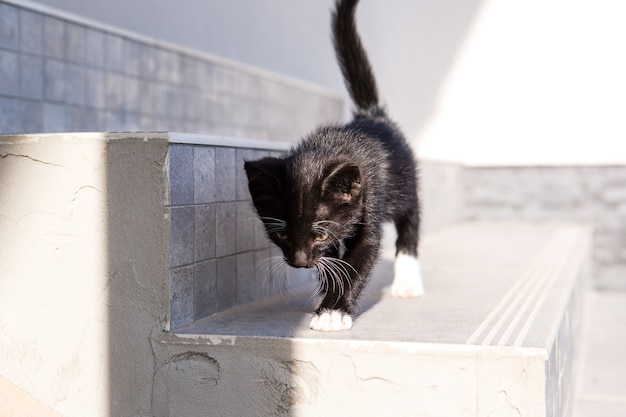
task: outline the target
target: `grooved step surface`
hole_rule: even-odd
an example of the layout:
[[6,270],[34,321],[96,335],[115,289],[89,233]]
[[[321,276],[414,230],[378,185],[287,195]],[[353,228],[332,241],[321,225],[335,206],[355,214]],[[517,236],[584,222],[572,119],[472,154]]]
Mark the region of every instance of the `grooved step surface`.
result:
[[215,335],[228,338],[234,343],[248,337],[295,338],[379,342],[404,342],[455,345],[459,346],[478,345],[542,348],[551,348],[573,288],[578,281],[587,256],[589,232],[586,226],[574,224],[541,224],[523,222],[467,223],[448,228],[423,239],[421,257],[426,295],[417,299],[394,299],[388,291],[393,275],[392,256],[384,256],[378,265],[371,283],[366,289],[352,331],[325,333],[309,330],[308,325],[316,301],[311,297],[314,287],[302,288],[298,294],[288,294],[223,312],[199,321],[176,332],[182,335]]

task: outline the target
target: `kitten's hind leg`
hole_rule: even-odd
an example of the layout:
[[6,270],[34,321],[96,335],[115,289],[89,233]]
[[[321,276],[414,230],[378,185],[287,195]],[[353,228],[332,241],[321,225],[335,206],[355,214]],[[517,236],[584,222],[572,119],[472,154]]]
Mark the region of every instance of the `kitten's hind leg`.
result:
[[416,209],[408,215],[395,222],[398,235],[396,243],[396,256],[394,266],[394,278],[391,290],[391,294],[396,297],[421,297],[424,293],[420,264],[418,258],[419,224],[419,214]]
[[392,296],[405,298],[418,297],[422,296],[424,292],[419,261],[416,256],[403,253],[398,253],[394,263],[394,278],[391,290]]

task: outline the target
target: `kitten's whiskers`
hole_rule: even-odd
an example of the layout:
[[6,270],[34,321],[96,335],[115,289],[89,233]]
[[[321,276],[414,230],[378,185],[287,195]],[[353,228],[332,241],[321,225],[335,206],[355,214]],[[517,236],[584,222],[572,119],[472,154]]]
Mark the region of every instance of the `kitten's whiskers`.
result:
[[255,267],[255,271],[262,268],[264,289],[265,294],[273,294],[278,292],[282,294],[286,289],[286,265],[281,256],[272,256],[256,263]]
[[343,295],[347,286],[349,291],[351,284],[350,269],[354,274],[358,275],[357,271],[347,262],[339,258],[327,257],[321,257],[314,266],[315,269],[321,282],[318,292],[319,295],[323,295],[332,288],[332,291],[337,293],[340,298]]
[[268,233],[283,232],[286,230],[287,222],[278,218],[261,216],[260,218],[264,224],[265,227]]
[[280,294],[284,301],[289,303],[291,299],[300,295],[303,289],[302,282],[297,277],[294,268],[289,267],[283,256],[273,256],[257,262],[254,269],[263,268],[263,279],[266,295],[271,295]]

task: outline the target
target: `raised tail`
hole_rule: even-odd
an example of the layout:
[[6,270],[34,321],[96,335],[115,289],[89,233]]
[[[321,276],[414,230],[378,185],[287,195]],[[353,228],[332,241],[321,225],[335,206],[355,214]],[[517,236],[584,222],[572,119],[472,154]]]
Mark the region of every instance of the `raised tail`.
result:
[[336,54],[343,74],[345,84],[356,107],[355,116],[379,115],[384,113],[380,107],[376,83],[370,63],[357,32],[354,15],[358,0],[337,0],[332,17],[333,40]]

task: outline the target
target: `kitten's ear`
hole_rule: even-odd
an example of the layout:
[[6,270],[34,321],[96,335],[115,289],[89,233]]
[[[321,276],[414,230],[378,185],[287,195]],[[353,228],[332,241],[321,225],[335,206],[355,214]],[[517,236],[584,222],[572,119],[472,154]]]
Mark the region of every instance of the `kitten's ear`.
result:
[[358,165],[352,162],[339,162],[328,167],[322,186],[322,195],[329,197],[344,203],[349,203],[354,201],[361,193],[361,173]]
[[260,201],[272,199],[281,192],[282,186],[284,179],[285,167],[284,160],[272,157],[267,157],[262,159],[254,161],[245,161],[244,166],[248,179],[248,186],[255,205]]

